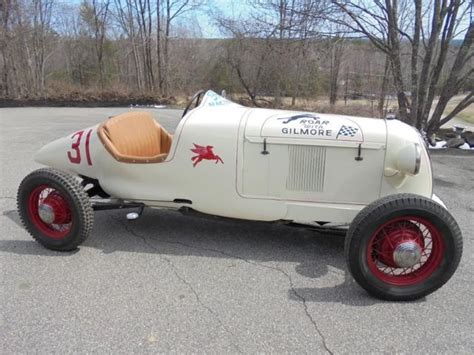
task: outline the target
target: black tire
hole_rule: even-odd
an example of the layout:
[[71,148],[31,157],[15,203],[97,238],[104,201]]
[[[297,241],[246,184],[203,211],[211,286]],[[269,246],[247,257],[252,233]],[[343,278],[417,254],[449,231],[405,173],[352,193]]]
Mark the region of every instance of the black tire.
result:
[[[398,194],[382,198],[365,207],[354,219],[347,234],[345,242],[345,255],[349,270],[356,281],[370,294],[380,299],[396,301],[408,301],[418,299],[433,292],[445,284],[455,272],[461,259],[463,243],[460,228],[450,213],[439,204],[427,198],[412,194]],[[418,271],[402,270],[408,274],[400,276],[395,273],[389,273],[390,270],[403,269],[398,266],[391,268],[383,268],[391,262],[384,263],[385,254],[372,248],[373,245],[379,246],[387,236],[382,235],[383,229],[387,225],[393,229],[393,223],[401,223],[406,217],[406,223],[410,223],[410,217],[426,222],[427,227],[422,234],[431,238],[431,249],[425,249],[425,241],[422,250],[428,250],[425,262],[421,261]],[[420,232],[426,227],[421,223]],[[379,269],[381,259],[383,267]]]
[[[88,196],[77,179],[73,176],[58,170],[50,168],[43,168],[32,172],[24,178],[19,187],[17,195],[17,207],[23,225],[36,241],[48,249],[59,251],[70,251],[75,249],[86,240],[92,230],[94,213]],[[50,189],[61,195],[61,198],[67,202],[69,222],[63,236],[59,237],[53,237],[48,232],[42,221],[38,222],[38,217],[33,215],[31,204],[32,195],[45,184]]]

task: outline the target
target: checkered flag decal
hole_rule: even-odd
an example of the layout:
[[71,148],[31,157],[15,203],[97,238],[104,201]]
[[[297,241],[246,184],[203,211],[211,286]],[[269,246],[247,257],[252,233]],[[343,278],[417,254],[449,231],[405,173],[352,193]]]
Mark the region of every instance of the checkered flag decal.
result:
[[358,131],[358,128],[354,128],[356,127],[342,125],[336,137],[336,139],[340,136],[350,137],[354,137]]

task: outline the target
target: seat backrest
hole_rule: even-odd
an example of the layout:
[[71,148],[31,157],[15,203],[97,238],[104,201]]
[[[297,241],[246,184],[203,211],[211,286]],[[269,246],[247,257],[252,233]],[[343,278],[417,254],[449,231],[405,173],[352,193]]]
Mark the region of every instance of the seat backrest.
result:
[[155,156],[161,153],[161,130],[150,114],[146,112],[129,112],[111,118],[104,123],[102,128],[104,133],[120,154],[138,157],[150,157]]

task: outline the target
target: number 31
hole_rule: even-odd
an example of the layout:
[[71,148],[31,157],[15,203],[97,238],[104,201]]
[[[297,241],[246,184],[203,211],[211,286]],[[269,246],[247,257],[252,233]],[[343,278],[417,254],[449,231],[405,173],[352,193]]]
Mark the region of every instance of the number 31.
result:
[[[71,138],[74,140],[71,146],[71,150],[67,152],[68,157],[70,162],[74,164],[81,164],[81,153],[80,149],[81,141],[85,131],[81,130],[74,133]],[[92,166],[92,163],[90,153],[90,137],[93,129],[89,129],[86,135],[85,149],[87,162],[88,166]]]

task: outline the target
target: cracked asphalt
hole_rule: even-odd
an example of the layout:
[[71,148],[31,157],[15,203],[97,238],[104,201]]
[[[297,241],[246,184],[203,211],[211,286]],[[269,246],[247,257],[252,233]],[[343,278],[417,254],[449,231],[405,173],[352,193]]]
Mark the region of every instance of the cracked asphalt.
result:
[[[32,159],[32,154],[47,142],[98,122],[128,108],[0,108],[0,150],[1,154],[0,213],[0,353],[198,353],[365,353],[369,352],[400,353],[472,353],[474,348],[473,269],[474,155],[434,154],[435,192],[444,200],[460,225],[464,235],[464,255],[457,272],[443,288],[423,299],[409,303],[384,302],[370,297],[348,275],[343,255],[343,237],[264,223],[202,219],[168,211],[146,210],[138,221],[126,221],[124,211],[97,211],[93,233],[76,252],[62,253],[47,250],[38,245],[20,225],[15,202],[16,189],[24,176],[39,166]],[[152,110],[153,115],[171,132],[176,126],[181,112],[172,110]]]

